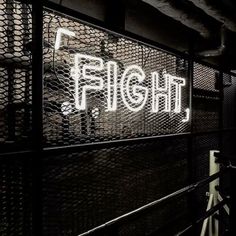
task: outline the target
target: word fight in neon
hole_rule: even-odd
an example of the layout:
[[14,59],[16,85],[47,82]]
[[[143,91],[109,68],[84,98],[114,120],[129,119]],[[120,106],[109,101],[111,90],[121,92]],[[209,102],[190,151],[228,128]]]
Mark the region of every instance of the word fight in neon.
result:
[[[135,112],[142,110],[147,102],[152,105],[150,107],[150,112],[156,113],[160,112],[175,113],[180,113],[182,106],[182,91],[184,86],[186,86],[186,80],[183,78],[171,75],[164,70],[161,72],[154,71],[147,75],[141,67],[137,65],[129,65],[121,72],[116,61],[105,61],[99,57],[78,53],[74,53],[74,65],[71,69],[71,76],[74,81],[74,92],[75,108],[78,110],[86,110],[87,106],[87,97],[90,91],[105,91],[106,96],[106,111],[116,111],[118,106],[118,98],[121,99],[124,104],[130,111]],[[60,50],[61,39],[63,34],[71,37],[75,37],[75,33],[63,28],[59,28],[57,32],[55,46],[55,50]],[[186,117],[181,121],[186,122],[189,120],[189,108],[185,109]],[[151,80],[151,86],[145,86],[145,79]]]

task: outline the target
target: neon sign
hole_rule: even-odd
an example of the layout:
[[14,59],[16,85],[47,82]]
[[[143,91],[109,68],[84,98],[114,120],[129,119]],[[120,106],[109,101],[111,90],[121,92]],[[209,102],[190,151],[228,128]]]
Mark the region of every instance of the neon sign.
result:
[[[106,112],[116,111],[118,106],[118,96],[120,96],[123,103],[128,110],[135,112],[142,110],[149,99],[151,104],[150,112],[155,113],[163,112],[170,113],[180,113],[182,106],[182,91],[184,86],[186,86],[186,80],[183,78],[171,75],[164,70],[161,72],[154,71],[147,75],[141,67],[137,65],[129,65],[121,72],[116,61],[106,61],[99,57],[78,53],[73,54],[73,65],[71,69],[70,74],[74,82],[74,90],[73,94],[74,98],[74,105],[77,110],[82,111],[87,109],[87,97],[90,91],[105,91],[106,96]],[[75,37],[75,33],[66,29],[59,28],[56,35],[55,50],[60,50],[61,39],[63,34],[71,37]],[[71,109],[71,105],[64,102],[62,108],[62,112],[65,114],[69,114]],[[182,122],[189,122],[190,110],[188,108],[183,111],[186,115]],[[151,88],[146,86],[145,85],[145,80],[151,79]]]

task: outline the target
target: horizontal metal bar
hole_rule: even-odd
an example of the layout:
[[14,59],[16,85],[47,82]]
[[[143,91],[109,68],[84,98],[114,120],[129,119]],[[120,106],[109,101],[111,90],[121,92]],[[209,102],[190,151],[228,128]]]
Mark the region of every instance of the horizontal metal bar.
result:
[[11,152],[0,153],[0,159],[5,158],[12,158],[16,157],[19,158],[17,157],[27,156],[27,155],[35,153],[35,151],[31,150],[21,150],[17,151]]
[[176,234],[176,236],[178,236],[182,235],[186,233],[190,230],[196,225],[202,222],[207,218],[212,215],[217,211],[223,207],[228,201],[228,199],[225,199],[221,201],[209,210],[207,211],[206,212],[201,218],[197,220],[195,224],[190,225],[183,230]]
[[123,215],[105,223],[79,235],[80,236],[84,236],[102,232],[108,230],[108,228],[111,228],[116,227],[122,224],[123,223],[128,222],[145,214],[151,210],[152,210],[158,206],[162,203],[166,202],[175,198],[189,193],[196,190],[198,188],[216,179],[225,172],[227,168],[226,169],[221,171],[202,180],[196,183],[190,185],[174,192],[159,199],[143,206],[135,210]]
[[115,28],[112,28],[111,25],[107,25],[106,23],[102,21],[69,8],[47,0],[44,0],[43,5],[47,8],[51,10],[56,11],[60,14],[61,13],[63,14],[90,25],[96,28],[99,28],[104,30],[109,31],[114,34],[122,36],[141,43],[153,48],[157,48],[160,50],[178,57],[186,58],[187,59],[191,59],[198,63],[212,68],[223,72],[231,75],[236,76],[236,73],[226,70],[220,66],[215,65],[208,62],[204,61],[195,55],[190,55],[186,52],[183,52],[167,46],[141,36],[134,33],[128,31]]
[[[133,144],[143,142],[154,141],[158,139],[174,138],[181,137],[187,137],[191,135],[194,136],[216,134],[223,131],[224,132],[231,132],[236,131],[236,128],[226,128],[228,129],[197,132],[192,133],[192,134],[189,132],[177,134],[162,135],[156,136],[144,137],[129,139],[113,140],[109,141],[97,142],[93,143],[77,144],[65,146],[45,147],[43,148],[43,152],[50,154],[55,153],[61,153],[66,152],[64,153],[72,152],[80,150],[95,149],[100,149],[125,145]],[[0,152],[0,157],[4,156],[17,155],[17,153],[21,154],[32,153],[34,152],[33,148],[28,150],[18,150],[7,152]]]
[[100,149],[112,147],[116,147],[118,146],[135,144],[144,142],[160,140],[161,139],[175,138],[188,137],[192,135],[195,136],[205,135],[218,133],[222,131],[220,130],[214,130],[212,131],[196,132],[191,134],[190,132],[180,133],[176,134],[160,135],[155,136],[143,137],[128,139],[114,140],[98,142],[91,143],[77,144],[65,146],[46,147],[45,146],[43,150],[47,153],[57,153],[72,152],[80,150],[85,150],[93,148],[94,149]]
[[159,135],[155,136],[143,137],[128,139],[114,140],[98,142],[90,143],[78,144],[66,146],[46,147],[44,147],[43,151],[47,153],[58,153],[71,152],[81,150],[92,149],[90,148],[97,149],[101,149],[111,147],[126,145],[128,145],[150,141],[154,141],[158,139],[176,138],[187,137],[191,135],[189,132],[185,132],[187,133],[172,134],[166,135]]
[[207,177],[202,180],[198,181],[197,183],[193,184],[195,188],[199,188],[211,182],[219,177],[223,174],[228,170],[229,170],[229,166],[225,166],[227,167],[221,167],[224,168],[220,171],[212,175]]
[[[173,134],[156,136],[144,137],[129,139],[115,140],[99,142],[92,143],[78,144],[65,146],[45,147],[43,148],[43,152],[47,154],[51,154],[74,152],[79,150],[96,149],[100,149],[125,145],[134,144],[143,142],[154,141],[158,139],[162,139],[183,137],[187,137],[191,135],[194,136],[216,134],[222,131],[225,132],[235,131],[236,129],[235,128],[229,129],[217,130],[199,132],[195,132],[191,134],[190,132],[177,134]],[[34,152],[33,148],[28,150],[18,150],[7,152],[0,152],[0,157],[4,156],[17,155],[17,153],[24,154],[28,153],[32,153]]]

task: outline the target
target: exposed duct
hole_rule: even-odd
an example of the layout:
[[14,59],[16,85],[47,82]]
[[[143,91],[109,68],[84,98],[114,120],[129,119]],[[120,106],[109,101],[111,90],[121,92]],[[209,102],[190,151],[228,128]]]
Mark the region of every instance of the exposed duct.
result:
[[226,33],[225,28],[226,27],[222,26],[221,31],[221,42],[220,46],[216,49],[212,50],[206,50],[199,53],[198,54],[199,56],[204,57],[212,57],[221,56],[225,51],[226,47],[225,43],[226,39]]
[[210,33],[203,20],[201,17],[196,14],[192,14],[192,12],[184,10],[185,9],[176,4],[176,2],[172,0],[141,0],[152,6],[164,14],[180,22],[184,25],[200,33],[200,35],[201,35],[206,38],[210,36]]
[[207,14],[225,25],[225,27],[234,32],[236,32],[236,25],[233,19],[230,19],[230,17],[226,16],[220,8],[216,6],[215,1],[207,0],[187,0],[190,1],[197,7],[201,9]]

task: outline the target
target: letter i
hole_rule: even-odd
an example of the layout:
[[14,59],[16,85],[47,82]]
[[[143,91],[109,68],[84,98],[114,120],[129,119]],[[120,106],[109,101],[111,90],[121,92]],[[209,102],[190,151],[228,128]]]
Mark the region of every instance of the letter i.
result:
[[117,107],[117,63],[112,61],[109,61],[107,64],[107,100],[107,110],[105,111],[116,111]]

